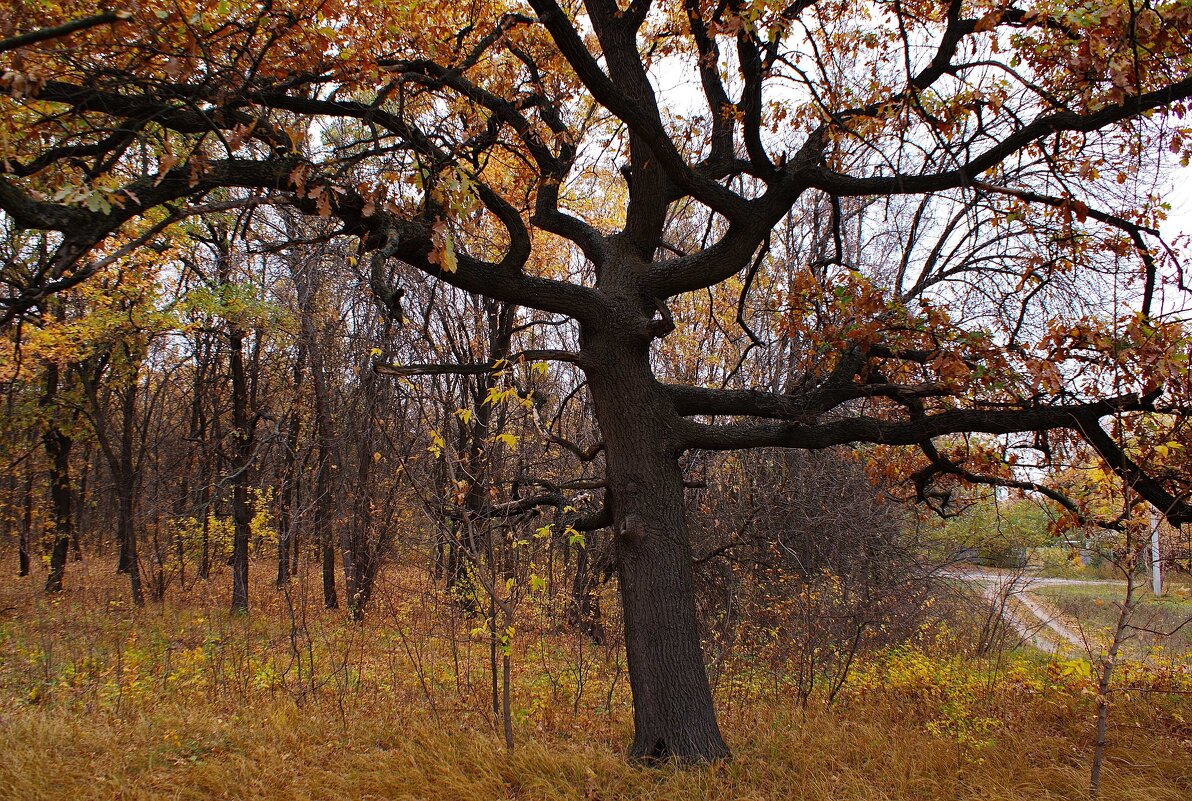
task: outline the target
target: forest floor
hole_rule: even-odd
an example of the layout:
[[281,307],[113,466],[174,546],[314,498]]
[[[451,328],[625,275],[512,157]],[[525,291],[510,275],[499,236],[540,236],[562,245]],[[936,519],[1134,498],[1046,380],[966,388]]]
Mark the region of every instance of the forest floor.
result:
[[[71,564],[67,591],[50,600],[40,593],[38,578],[0,577],[0,799],[460,799],[631,799],[806,800],[1086,799],[1096,692],[1088,661],[1044,656],[1035,651],[972,658],[931,641],[862,657],[830,709],[817,691],[803,708],[784,662],[758,650],[714,662],[714,692],[734,761],[699,769],[629,765],[623,757],[633,719],[621,651],[614,641],[599,647],[529,609],[510,644],[515,749],[508,754],[492,723],[492,637],[436,594],[429,579],[412,574],[389,576],[363,624],[320,608],[317,582],[304,578],[280,594],[267,581],[266,565],[254,571],[253,612],[234,619],[225,612],[227,575],[173,589],[165,603],[130,609],[120,580],[95,562]],[[1185,801],[1192,796],[1192,678],[1186,658],[1124,664],[1113,704],[1103,799]]]

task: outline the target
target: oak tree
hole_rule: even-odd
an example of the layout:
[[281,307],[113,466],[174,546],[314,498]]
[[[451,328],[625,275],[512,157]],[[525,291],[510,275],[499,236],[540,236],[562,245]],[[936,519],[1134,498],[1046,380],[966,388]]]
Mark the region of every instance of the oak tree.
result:
[[[777,1],[629,0],[410,3],[399,0],[147,0],[97,16],[86,1],[14,2],[4,16],[0,207],[12,228],[50,232],[48,258],[6,265],[0,319],[14,324],[189,217],[267,201],[331,221],[371,272],[373,293],[400,318],[399,263],[458,289],[574,321],[579,347],[536,354],[582,372],[603,440],[605,503],[599,522],[612,528],[635,713],[634,757],[709,760],[728,756],[713,710],[696,622],[682,460],[687,451],[776,447],[810,450],[870,442],[886,467],[902,469],[929,503],[941,481],[987,482],[1045,493],[1077,521],[1087,510],[1041,479],[1043,469],[1082,442],[1175,525],[1192,521],[1182,444],[1188,383],[1186,334],[1162,305],[1172,257],[1155,239],[1163,205],[1150,189],[1164,152],[1186,159],[1190,142],[1180,121],[1192,88],[1192,4],[1175,2],[1008,0]],[[667,375],[667,338],[732,325],[739,359],[681,383]],[[675,311],[703,292],[711,303],[705,330]],[[784,348],[781,369],[761,371],[757,354]]]

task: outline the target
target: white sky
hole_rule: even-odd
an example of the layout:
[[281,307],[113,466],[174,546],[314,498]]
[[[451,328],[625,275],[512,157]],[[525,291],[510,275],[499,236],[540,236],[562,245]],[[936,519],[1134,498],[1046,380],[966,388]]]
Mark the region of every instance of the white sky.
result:
[[1166,237],[1170,240],[1180,233],[1192,235],[1192,167],[1180,169],[1173,173],[1171,190],[1167,193],[1167,200],[1173,207],[1165,224],[1161,229]]
[[[1186,273],[1192,265],[1192,167],[1177,169],[1171,173],[1165,198],[1172,208],[1159,230],[1168,245],[1184,244],[1184,268]],[[1192,304],[1192,297],[1168,285],[1164,290],[1159,306],[1166,312],[1175,312],[1177,316],[1187,318]],[[1176,243],[1177,238],[1182,236],[1188,240],[1183,243]]]

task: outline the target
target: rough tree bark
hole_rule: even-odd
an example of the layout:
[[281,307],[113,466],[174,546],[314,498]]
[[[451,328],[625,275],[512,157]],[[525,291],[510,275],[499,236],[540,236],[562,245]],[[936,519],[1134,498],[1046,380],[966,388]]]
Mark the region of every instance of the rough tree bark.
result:
[[657,330],[651,320],[656,306],[634,286],[635,265],[632,260],[606,265],[600,280],[610,288],[610,305],[601,324],[582,326],[580,363],[586,373],[605,446],[607,492],[613,523],[617,569],[624,615],[624,632],[634,706],[635,731],[630,753],[633,758],[654,759],[674,757],[705,760],[726,758],[730,755],[717,724],[701,648],[695,605],[691,558],[679,458],[684,449],[673,404],[655,378],[649,360],[649,346]]

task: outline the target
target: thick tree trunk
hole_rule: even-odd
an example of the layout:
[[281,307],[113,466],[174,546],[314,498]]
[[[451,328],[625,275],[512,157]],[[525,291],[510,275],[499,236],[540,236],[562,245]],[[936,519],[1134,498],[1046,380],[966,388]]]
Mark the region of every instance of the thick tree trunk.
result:
[[[130,559],[129,544],[125,536],[125,532],[117,525],[116,535],[118,544],[118,554],[117,573],[126,574],[130,572]],[[117,509],[117,516],[119,516],[119,509]]]
[[324,605],[326,609],[338,609],[338,600],[336,588],[335,569],[335,548],[334,541],[329,530],[323,533],[322,548],[322,582],[324,594]]
[[[691,555],[685,515],[679,441],[675,431],[679,419],[651,372],[648,354],[649,336],[615,338],[584,333],[585,367],[605,445],[609,499],[612,513],[630,682],[634,701],[635,733],[630,752],[632,758],[708,761],[730,757],[716,720],[702,653],[695,608]],[[633,330],[634,326],[610,326],[609,330]]]

